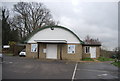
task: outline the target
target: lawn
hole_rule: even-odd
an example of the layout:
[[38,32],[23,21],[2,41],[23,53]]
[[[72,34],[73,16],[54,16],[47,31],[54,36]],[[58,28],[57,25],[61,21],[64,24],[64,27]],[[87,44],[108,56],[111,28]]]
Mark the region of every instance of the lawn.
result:
[[93,59],[89,58],[83,58],[82,61],[95,61]]
[[114,61],[114,59],[110,58],[102,57],[100,57],[96,60],[103,61]]

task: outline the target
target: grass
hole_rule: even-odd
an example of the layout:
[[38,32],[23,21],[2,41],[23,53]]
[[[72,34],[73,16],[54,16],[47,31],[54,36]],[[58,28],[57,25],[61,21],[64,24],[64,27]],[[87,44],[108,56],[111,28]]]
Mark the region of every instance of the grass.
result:
[[118,67],[120,67],[120,62],[112,62],[114,63],[110,63]]
[[102,57],[100,57],[96,60],[103,61],[114,61],[114,59],[110,58]]
[[95,61],[93,59],[89,58],[83,58],[82,61]]

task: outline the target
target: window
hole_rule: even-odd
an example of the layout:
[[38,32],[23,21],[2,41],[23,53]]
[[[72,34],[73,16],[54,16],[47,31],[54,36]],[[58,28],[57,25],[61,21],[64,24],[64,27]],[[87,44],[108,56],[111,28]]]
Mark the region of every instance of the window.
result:
[[90,51],[90,47],[86,46],[88,47],[85,47],[85,53],[89,53]]
[[75,45],[68,45],[68,53],[70,54],[75,53]]
[[31,44],[31,52],[37,52],[37,44]]

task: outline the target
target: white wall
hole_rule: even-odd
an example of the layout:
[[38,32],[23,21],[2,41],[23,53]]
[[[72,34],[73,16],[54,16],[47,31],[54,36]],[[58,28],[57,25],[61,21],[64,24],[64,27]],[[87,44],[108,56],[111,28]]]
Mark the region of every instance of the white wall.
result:
[[76,36],[69,31],[62,28],[54,28],[54,30],[49,29],[51,28],[48,28],[44,29],[38,32],[31,37],[28,41],[28,43],[37,43],[33,40],[62,40],[62,39],[67,41],[67,43],[80,43]]

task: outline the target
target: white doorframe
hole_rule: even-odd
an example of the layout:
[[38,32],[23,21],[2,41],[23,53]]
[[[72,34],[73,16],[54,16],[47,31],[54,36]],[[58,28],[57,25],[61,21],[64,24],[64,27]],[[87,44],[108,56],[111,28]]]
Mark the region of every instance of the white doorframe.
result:
[[49,59],[57,59],[57,44],[47,44],[47,49],[45,50],[47,50],[46,54],[46,58]]
[[96,47],[90,47],[90,57],[92,58],[96,58]]

